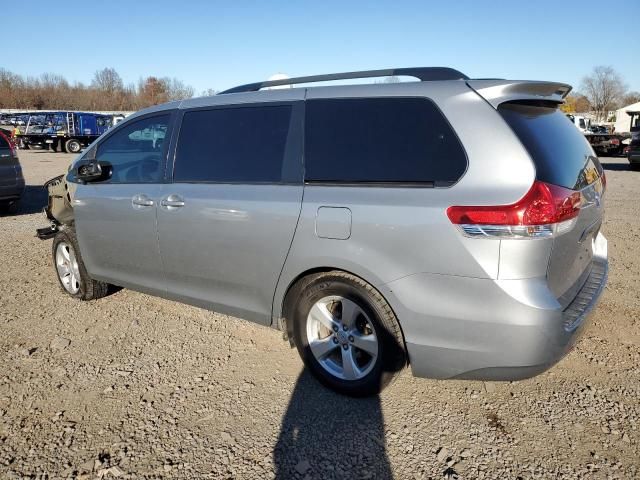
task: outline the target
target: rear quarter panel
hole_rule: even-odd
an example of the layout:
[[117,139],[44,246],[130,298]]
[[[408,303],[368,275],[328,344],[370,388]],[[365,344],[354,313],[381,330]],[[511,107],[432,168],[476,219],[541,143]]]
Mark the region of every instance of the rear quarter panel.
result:
[[[495,279],[498,275],[500,241],[493,239],[472,239],[463,237],[447,218],[446,209],[452,205],[488,205],[512,203],[522,197],[533,183],[535,172],[532,162],[518,140],[493,107],[480,97],[463,82],[416,82],[385,85],[365,85],[308,89],[307,98],[353,98],[387,96],[410,97],[428,97],[436,103],[452,125],[465,149],[468,159],[467,171],[455,186],[447,188],[405,188],[369,186],[305,185],[303,206],[295,236],[274,296],[273,318],[280,318],[283,298],[290,284],[305,271],[316,268],[334,268],[351,272],[382,290],[382,285],[409,275],[424,273]],[[319,207],[346,207],[352,211],[352,226],[350,238],[344,240],[320,238],[316,235],[315,221]]]

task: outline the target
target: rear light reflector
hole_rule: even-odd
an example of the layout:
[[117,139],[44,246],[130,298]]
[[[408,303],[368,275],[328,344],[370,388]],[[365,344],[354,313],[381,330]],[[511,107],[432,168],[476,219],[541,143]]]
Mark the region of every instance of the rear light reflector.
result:
[[547,237],[570,230],[573,226],[580,209],[581,197],[580,192],[539,181],[535,181],[531,188],[523,198],[511,205],[485,206],[452,206],[447,209],[447,215],[452,223],[459,226],[465,235],[474,237],[478,236],[508,238],[539,237]]

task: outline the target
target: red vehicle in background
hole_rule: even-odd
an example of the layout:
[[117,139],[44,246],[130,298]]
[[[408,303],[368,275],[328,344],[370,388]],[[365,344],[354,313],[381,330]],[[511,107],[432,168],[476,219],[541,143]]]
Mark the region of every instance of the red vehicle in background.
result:
[[13,128],[9,129],[9,127],[0,127],[0,134],[16,148],[17,144],[14,134],[14,130]]

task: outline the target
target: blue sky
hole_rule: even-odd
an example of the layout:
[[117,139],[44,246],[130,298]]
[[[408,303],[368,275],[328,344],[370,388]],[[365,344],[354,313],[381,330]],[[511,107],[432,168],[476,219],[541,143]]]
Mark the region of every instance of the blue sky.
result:
[[582,77],[596,65],[612,65],[632,90],[640,91],[640,55],[638,51],[640,0],[596,1],[409,1],[381,2],[333,1],[266,1],[244,2],[138,0],[48,1],[33,0],[29,2],[3,1],[1,31],[9,43],[0,62],[0,66],[22,75],[38,75],[44,72],[59,73],[71,81],[89,82],[96,70],[113,66],[128,84],[148,75],[176,77],[195,88],[197,93],[209,88],[220,90],[239,84],[265,79],[278,71],[293,76],[365,69],[413,66],[452,66],[472,77],[501,77],[564,81],[578,87]]

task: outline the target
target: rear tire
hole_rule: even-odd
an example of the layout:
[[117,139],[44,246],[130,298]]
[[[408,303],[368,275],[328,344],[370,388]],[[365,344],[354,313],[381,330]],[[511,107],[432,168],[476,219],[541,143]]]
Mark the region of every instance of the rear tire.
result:
[[631,163],[630,161],[630,169],[634,171],[640,171],[640,163]]
[[402,333],[394,313],[380,293],[363,280],[346,272],[333,271],[318,274],[303,280],[303,284],[294,291],[297,299],[291,315],[293,340],[304,363],[321,383],[339,393],[357,397],[379,394],[407,364],[407,357]]
[[81,257],[75,232],[73,228],[65,227],[57,233],[53,240],[52,251],[54,266],[58,280],[63,291],[73,297],[85,301],[101,298],[107,295],[109,284],[92,279],[88,273]]
[[68,153],[76,154],[80,152],[82,150],[82,146],[80,142],[78,140],[74,139],[68,139],[65,144],[65,148]]

